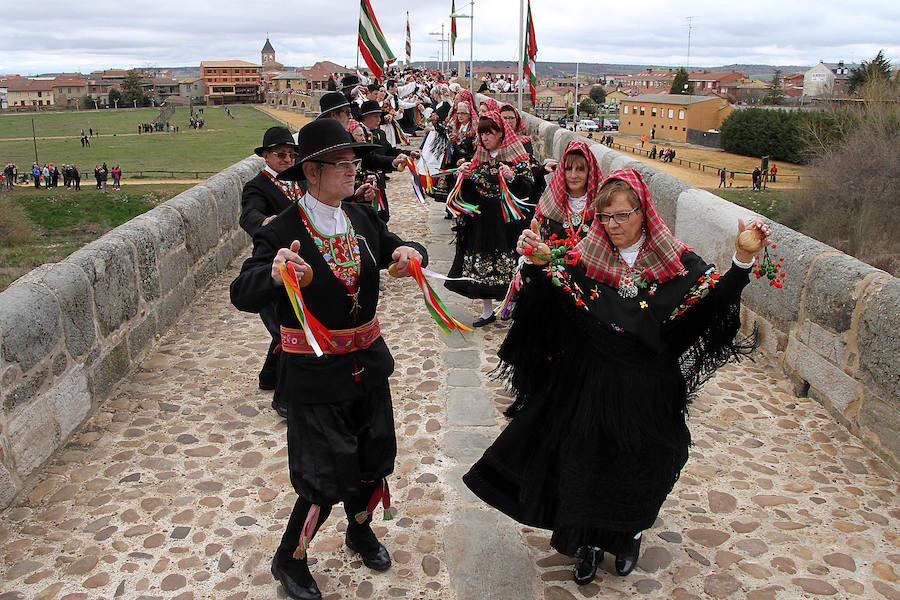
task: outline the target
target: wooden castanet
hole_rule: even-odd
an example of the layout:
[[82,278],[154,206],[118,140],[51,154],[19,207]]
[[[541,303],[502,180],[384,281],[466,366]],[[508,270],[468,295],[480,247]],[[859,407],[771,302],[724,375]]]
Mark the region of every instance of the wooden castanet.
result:
[[756,227],[748,229],[740,233],[737,238],[737,246],[742,250],[750,254],[755,254],[760,251],[762,247],[763,235]]
[[550,256],[550,247],[542,241],[534,250],[532,254],[528,256],[529,260],[534,264],[540,266],[546,265],[549,261],[542,256]]
[[299,280],[299,284],[301,288],[305,288],[312,282],[313,278],[313,271],[310,265],[307,264],[303,276]]

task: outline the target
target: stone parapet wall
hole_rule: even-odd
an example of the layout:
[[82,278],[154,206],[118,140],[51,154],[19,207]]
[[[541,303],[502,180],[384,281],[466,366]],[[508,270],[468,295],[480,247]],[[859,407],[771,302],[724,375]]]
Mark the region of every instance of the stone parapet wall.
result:
[[[785,286],[779,290],[753,278],[743,295],[743,323],[748,330],[758,326],[762,348],[775,356],[795,384],[797,393],[815,398],[867,445],[898,470],[900,463],[900,280],[831,247],[781,225],[772,224],[779,254],[784,257]],[[605,174],[620,168],[632,168],[643,174],[661,214],[674,233],[707,260],[727,269],[732,257],[738,217],[747,221],[760,216],[598,143],[586,139]],[[525,115],[527,134],[532,137],[536,158],[558,158],[576,134],[530,115]]]
[[17,280],[0,295],[0,508],[10,503],[29,475],[65,443],[69,436],[132,369],[159,335],[171,326],[192,299],[248,245],[251,239],[238,226],[241,193],[244,183],[259,173],[263,161],[253,155],[104,235],[58,263],[43,265]]

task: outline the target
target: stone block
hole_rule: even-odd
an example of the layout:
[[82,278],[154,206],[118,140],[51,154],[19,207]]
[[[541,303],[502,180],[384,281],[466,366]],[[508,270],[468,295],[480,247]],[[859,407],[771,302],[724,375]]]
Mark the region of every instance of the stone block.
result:
[[149,302],[158,299],[160,292],[159,272],[158,268],[159,250],[159,241],[153,228],[146,221],[142,222],[132,220],[114,229],[110,234],[134,245],[137,267],[137,272],[141,295],[145,301]]
[[10,470],[6,465],[0,462],[0,509],[6,508],[13,500],[18,491],[16,483]]
[[458,600],[500,600],[538,598],[533,588],[537,579],[534,564],[514,522],[500,513],[471,508],[459,508],[454,511],[444,535],[444,554],[446,558],[449,577]]
[[860,398],[862,385],[857,381],[845,373],[837,366],[829,362],[810,348],[799,341],[793,336],[789,336],[787,349],[784,359],[785,364],[798,376],[809,383],[811,387],[815,389],[818,395],[826,399],[836,411],[843,413],[852,403]]
[[653,199],[661,216],[671,230],[674,232],[677,226],[677,211],[678,199],[681,194],[693,187],[669,174],[660,172],[647,181],[650,192]]
[[101,335],[106,336],[137,314],[138,296],[138,287],[134,247],[118,236],[107,235],[85,246],[66,258],[64,262],[79,266],[85,273],[92,288],[97,321]]
[[787,334],[774,326],[771,321],[764,318],[746,306],[742,304],[741,311],[742,330],[744,334],[749,334],[756,327],[759,337],[759,347],[763,350],[774,356],[781,354],[786,350],[787,344]]
[[160,281],[160,289],[161,297],[163,297],[184,281],[188,274],[191,262],[191,258],[185,247],[180,247],[161,259],[159,263]]
[[61,439],[63,443],[69,436],[90,414],[92,403],[87,378],[81,366],[78,366],[41,396],[41,400],[46,406],[58,424]]
[[205,288],[210,284],[217,274],[217,264],[215,254],[212,254],[198,259],[193,274],[194,284],[197,290],[201,290]]
[[450,430],[444,433],[441,442],[441,447],[448,456],[464,464],[471,464],[478,460],[491,443],[494,440],[482,434],[470,431],[460,430]]
[[533,119],[538,120],[542,123],[534,133],[528,133],[532,138],[534,146],[535,156],[539,160],[543,160],[549,158],[554,158],[552,155],[552,145],[547,145],[548,136],[552,140],[552,132],[557,126],[552,123],[535,118]]
[[605,156],[614,151],[602,144],[597,143],[593,143],[588,145],[597,162],[601,166],[601,170],[604,177],[607,175],[607,171],[602,171],[602,166]]
[[857,333],[857,343],[860,355],[859,364],[869,372],[875,383],[885,391],[884,395],[891,397],[894,408],[900,408],[900,333],[897,326],[900,321],[900,280],[892,278],[889,282],[873,286],[872,291],[866,295],[865,304],[860,314]]
[[[839,333],[848,330],[851,324],[851,319],[857,303],[857,288],[863,280],[871,275],[882,274],[886,279],[888,274],[845,254],[822,256],[814,262],[809,273],[804,306],[807,312],[815,322]],[[786,262],[791,259],[788,254]]]
[[846,343],[843,336],[833,333],[825,329],[816,323],[808,319],[804,320],[796,334],[797,339],[805,345],[811,348],[834,365],[843,365],[845,355]]
[[45,363],[36,367],[24,376],[22,381],[15,385],[10,389],[4,391],[3,396],[2,405],[4,411],[12,411],[18,407],[29,403],[37,394],[40,389],[47,379],[48,373],[48,365]]
[[452,369],[447,372],[447,385],[454,387],[480,387],[482,383],[477,370],[471,369]]
[[605,176],[609,174],[612,171],[611,166],[614,160],[618,159],[619,157],[623,156],[620,152],[612,149],[608,149],[608,151],[602,155],[600,165],[601,169]]
[[447,351],[442,354],[444,369],[458,368],[467,368],[474,369],[480,367],[480,353],[476,350],[463,350],[459,351]]
[[696,253],[710,263],[715,263],[722,273],[729,269],[734,251],[734,240],[737,233],[738,219],[742,218],[746,223],[758,217],[755,213],[726,201],[706,191],[690,187],[678,196],[677,205],[675,235],[689,246],[696,248]]
[[53,265],[42,275],[41,283],[51,289],[56,297],[62,310],[60,314],[66,348],[72,358],[79,358],[88,351],[96,339],[96,326],[92,290],[85,272],[74,264],[58,263]]
[[231,176],[236,177],[241,186],[258,174],[265,164],[263,159],[255,155],[251,155],[246,158],[226,168],[222,173]]
[[90,380],[91,388],[95,397],[99,399],[105,398],[115,387],[122,378],[129,373],[131,364],[129,359],[127,343],[122,341],[99,359],[91,369]]
[[582,137],[573,132],[558,127],[553,139],[552,152],[553,158],[560,158],[568,144],[573,140]]
[[823,252],[836,252],[833,248],[777,223],[769,223],[777,248],[772,251],[788,258],[783,264],[785,274],[784,287],[780,289],[768,285],[768,280],[756,280],[754,275],[750,285],[744,290],[743,300],[748,303],[759,313],[766,318],[772,320],[778,328],[786,331],[798,320],[804,282],[813,259]]
[[185,244],[192,258],[196,260],[203,256],[218,244],[220,234],[216,205],[211,199],[206,189],[196,185],[166,202],[165,206],[171,207],[180,213],[183,219],[185,228]]
[[157,324],[157,331],[162,334],[177,321],[181,313],[193,298],[195,293],[195,289],[192,277],[188,278],[177,286],[165,297],[159,302],[156,308]]
[[132,361],[154,341],[157,330],[157,318],[155,313],[150,313],[139,323],[128,332],[126,338],[129,356]]
[[625,154],[620,153],[614,157],[610,163],[608,171],[604,171],[605,175],[609,176],[608,175],[618,170],[624,169],[627,165],[633,161],[633,157]]
[[22,371],[27,371],[49,354],[60,339],[59,306],[55,297],[47,288],[30,283],[16,281],[0,294],[0,340],[2,340],[2,356],[5,361],[18,364]]
[[41,402],[37,402],[18,411],[8,420],[5,432],[8,443],[9,457],[19,477],[25,478],[44,462],[59,446],[61,442],[59,427],[46,405]]
[[218,231],[220,236],[238,227],[238,221],[240,214],[240,201],[242,188],[236,179],[224,173],[218,173],[205,181],[198,187],[205,190],[210,202],[216,206],[218,222]]
[[867,394],[861,406],[858,421],[861,429],[860,435],[866,441],[892,464],[895,469],[900,469],[900,426],[900,410],[896,405],[892,405],[874,396]]
[[552,123],[548,123],[549,126],[541,127],[541,139],[543,143],[543,158],[559,159],[559,156],[554,154],[554,139],[557,132],[561,130],[558,126]]
[[[653,166],[645,163],[639,160],[632,160],[625,165],[625,168],[634,170],[638,172],[649,187],[651,181],[653,177],[662,173]],[[677,199],[677,195],[675,195],[673,199]]]
[[446,408],[447,412],[447,422],[452,426],[488,426],[495,425],[496,421],[493,406],[486,396],[485,391],[479,388],[456,388],[449,391]]
[[154,230],[158,241],[158,253],[162,256],[185,244],[185,226],[183,218],[179,212],[165,203],[135,218],[131,222],[141,223]]
[[470,465],[464,464],[449,469],[445,475],[445,479],[459,496],[463,502],[474,503],[480,503],[482,502],[465,484],[462,480],[463,475],[469,470]]

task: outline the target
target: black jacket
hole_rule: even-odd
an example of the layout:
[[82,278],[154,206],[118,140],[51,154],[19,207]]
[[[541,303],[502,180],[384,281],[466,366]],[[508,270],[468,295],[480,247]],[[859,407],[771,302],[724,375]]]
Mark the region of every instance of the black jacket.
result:
[[257,176],[246,183],[243,189],[241,201],[241,212],[239,220],[240,226],[252,237],[262,225],[263,221],[270,216],[277,215],[293,203],[272,181],[264,172],[260,172]]

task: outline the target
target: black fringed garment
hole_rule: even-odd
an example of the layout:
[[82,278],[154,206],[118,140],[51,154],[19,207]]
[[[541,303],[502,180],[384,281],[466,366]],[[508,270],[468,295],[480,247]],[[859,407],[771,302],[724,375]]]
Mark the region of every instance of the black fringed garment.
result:
[[517,396],[507,413],[513,420],[463,479],[480,498],[523,524],[553,530],[552,544],[561,553],[573,555],[580,546],[591,544],[615,554],[630,536],[653,525],[662,503],[673,487],[687,459],[690,434],[685,421],[690,395],[720,366],[753,348],[748,340],[738,341],[740,292],[749,281],[748,270],[734,266],[723,276],[690,251],[683,253],[684,274],[672,280],[642,289],[636,298],[622,298],[615,289],[586,277],[583,266],[526,266],[522,271],[526,281],[514,313],[515,321],[498,353],[502,361],[498,372]]

